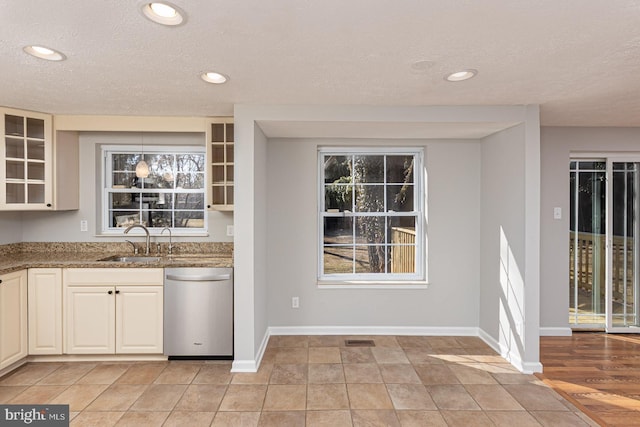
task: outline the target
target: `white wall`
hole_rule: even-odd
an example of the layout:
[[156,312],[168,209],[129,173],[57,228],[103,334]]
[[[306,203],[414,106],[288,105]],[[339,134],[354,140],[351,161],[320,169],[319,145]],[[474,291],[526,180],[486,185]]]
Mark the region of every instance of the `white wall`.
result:
[[[478,326],[479,282],[480,145],[478,141],[442,140],[396,140],[330,139],[270,139],[267,145],[267,237],[268,268],[267,272],[269,325],[273,327],[428,327],[465,327],[474,328]],[[428,177],[427,189],[429,269],[429,289],[318,289],[317,282],[318,232],[317,227],[317,146],[373,146],[390,144],[400,146],[420,146],[425,148],[425,165]],[[291,296],[300,297],[300,309],[291,309]]]
[[[538,257],[539,163],[539,134],[529,130],[527,122],[487,137],[482,141],[481,218],[481,264],[480,327],[486,339],[494,344],[503,356],[523,371],[540,371],[539,352]],[[534,116],[533,125],[538,120]]]
[[0,212],[0,244],[18,243],[22,241],[22,223],[21,214],[18,212]]
[[524,318],[524,257],[525,253],[524,216],[524,203],[525,185],[523,172],[524,156],[523,125],[519,126],[486,138],[482,143],[481,228],[481,263],[480,328],[515,358],[521,360],[524,354],[524,343],[522,330]]
[[[544,333],[548,335],[568,333],[569,282],[569,164],[571,153],[587,152],[594,153],[632,153],[640,156],[640,128],[591,128],[569,127],[542,127],[541,132],[541,189],[542,193],[541,204],[541,315],[540,323]],[[553,207],[561,207],[563,215],[561,220],[553,219]]]
[[266,248],[267,231],[266,226],[266,162],[267,138],[254,121],[250,111],[236,107],[234,116],[235,134],[234,163],[235,207],[234,268],[234,360],[231,371],[255,371],[259,364],[267,335],[266,274],[268,254]]
[[[22,212],[23,229],[21,240],[27,242],[56,241],[65,242],[88,241],[119,241],[120,237],[108,237],[98,236],[96,230],[99,230],[101,214],[97,208],[101,197],[101,145],[129,144],[140,145],[141,133],[109,132],[81,132],[80,137],[80,208],[76,211],[50,212]],[[233,224],[233,212],[208,211],[209,237],[176,237],[175,241],[231,241],[232,237],[226,237],[226,226]],[[205,145],[204,134],[194,133],[145,133],[144,145]],[[80,232],[80,220],[88,220],[89,232]]]

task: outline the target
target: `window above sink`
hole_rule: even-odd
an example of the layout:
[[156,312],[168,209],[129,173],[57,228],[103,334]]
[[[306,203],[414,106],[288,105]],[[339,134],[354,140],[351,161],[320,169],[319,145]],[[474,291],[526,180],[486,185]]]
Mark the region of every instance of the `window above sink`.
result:
[[[125,228],[136,223],[144,224],[152,234],[159,234],[164,227],[168,227],[177,235],[201,235],[207,232],[205,193],[207,178],[205,147],[177,146],[149,146],[116,145],[102,147],[103,170],[102,225],[101,235],[122,234]],[[148,164],[149,175],[143,178],[136,175],[136,166],[142,158]]]

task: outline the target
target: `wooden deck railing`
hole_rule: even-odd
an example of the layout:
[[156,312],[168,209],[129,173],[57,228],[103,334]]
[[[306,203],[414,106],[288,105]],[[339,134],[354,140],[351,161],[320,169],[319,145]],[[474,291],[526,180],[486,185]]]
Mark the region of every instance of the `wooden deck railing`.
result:
[[[415,229],[411,229],[398,227],[392,227],[391,233],[392,231],[391,241],[393,245],[391,255],[391,273],[415,273],[415,238],[416,236]],[[406,246],[397,246],[399,245],[408,245]]]
[[[604,297],[605,292],[606,242],[604,235],[596,235],[588,233],[582,233],[570,232],[570,282],[573,286],[576,276],[579,287],[589,291],[593,291],[594,273],[600,285],[599,293]],[[613,299],[622,299],[625,291],[625,250],[626,252],[626,267],[627,275],[626,282],[627,298],[633,298],[634,244],[634,237],[613,236],[612,245],[612,273]]]

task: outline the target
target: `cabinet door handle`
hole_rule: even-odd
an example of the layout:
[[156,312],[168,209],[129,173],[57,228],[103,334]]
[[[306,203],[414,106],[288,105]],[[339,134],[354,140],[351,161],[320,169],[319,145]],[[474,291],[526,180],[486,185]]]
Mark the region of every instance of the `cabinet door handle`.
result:
[[0,283],[1,285],[2,281],[0,278]]
[[120,293],[120,290],[116,290],[115,293],[118,294]]
[[108,293],[109,295],[113,294],[113,291],[109,290]]
[[51,207],[53,205],[49,203],[45,205],[48,207]]

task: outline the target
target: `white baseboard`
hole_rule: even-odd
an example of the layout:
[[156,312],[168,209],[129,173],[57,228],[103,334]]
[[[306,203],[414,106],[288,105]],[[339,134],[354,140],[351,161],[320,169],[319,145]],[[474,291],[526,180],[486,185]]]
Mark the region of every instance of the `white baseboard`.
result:
[[255,360],[234,360],[232,363],[231,373],[243,372],[247,372],[252,373],[257,372],[258,365]]
[[374,326],[312,326],[290,327],[276,327],[269,327],[269,335],[373,335],[430,336],[478,336],[478,327],[394,327],[382,326],[378,327]]
[[231,372],[247,372],[252,373],[257,372],[260,365],[266,349],[270,335],[270,331],[268,327],[258,350],[255,360],[233,360],[232,365]]
[[493,337],[480,328],[479,331],[479,337],[493,349],[516,368],[523,373],[528,374],[532,374],[538,372],[542,372],[543,367],[540,362],[523,362],[519,356],[519,355],[509,351],[509,349],[502,345]]
[[540,327],[539,331],[539,335],[542,336],[571,336],[572,334],[572,329],[568,327]]

